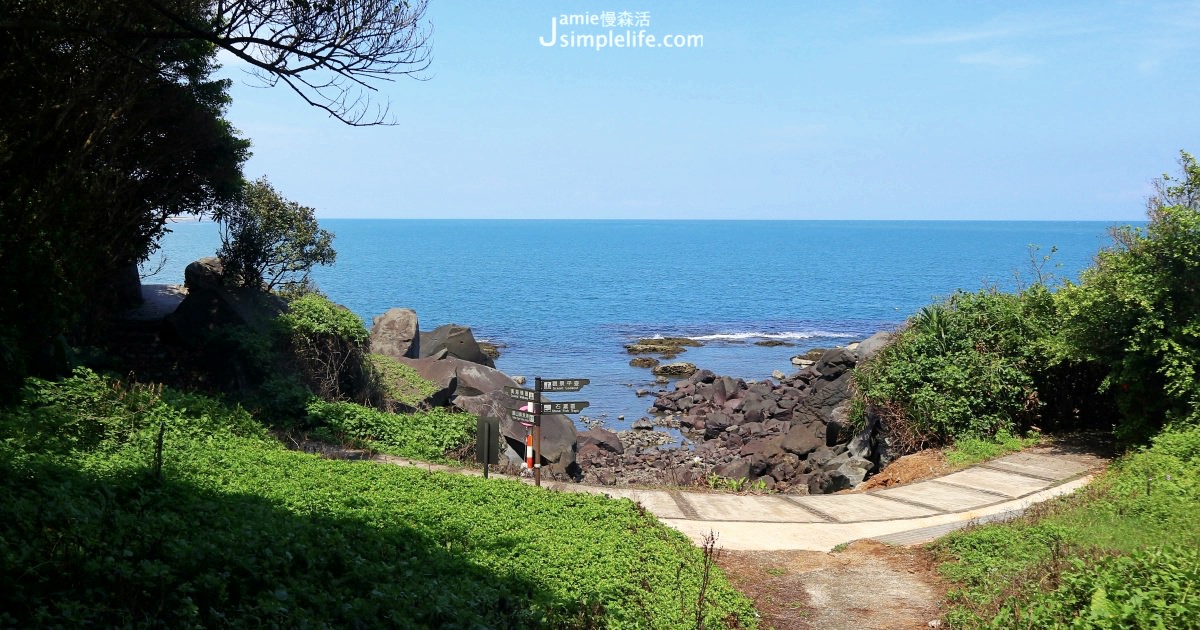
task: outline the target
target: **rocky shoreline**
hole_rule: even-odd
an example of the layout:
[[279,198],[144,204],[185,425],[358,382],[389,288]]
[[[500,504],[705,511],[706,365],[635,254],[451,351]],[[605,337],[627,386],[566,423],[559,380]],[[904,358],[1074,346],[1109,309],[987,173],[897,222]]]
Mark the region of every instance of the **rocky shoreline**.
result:
[[[889,333],[878,333],[862,342],[797,356],[792,363],[801,369],[789,376],[777,371],[770,380],[753,381],[718,375],[682,360],[664,364],[650,354],[672,359],[701,343],[687,338],[646,338],[625,346],[634,364],[651,368],[661,389],[637,391],[638,396],[655,396],[649,414],[618,434],[599,425],[578,433],[571,418],[561,415],[542,415],[544,467],[551,476],[605,485],[670,486],[700,486],[807,494],[831,493],[854,487],[896,457],[873,417],[856,427],[850,418],[851,372],[858,363],[872,357],[891,339]],[[375,319],[371,332],[371,351],[394,357],[440,387],[428,404],[456,406],[477,415],[500,417],[507,463],[519,468],[523,462],[525,428],[509,419],[508,411],[522,405],[503,393],[504,386],[518,386],[518,381],[496,369],[466,326],[446,325],[424,333],[418,329],[416,313],[408,309],[392,309]],[[662,428],[679,431],[685,438],[681,447],[663,448],[678,440]]]
[[[882,469],[894,455],[887,439],[877,433],[878,422],[871,418],[857,428],[851,423],[849,409],[851,371],[861,361],[869,359],[890,340],[889,334],[879,333],[862,342],[792,358],[799,370],[789,376],[775,371],[773,378],[755,382],[716,374],[686,361],[671,361],[702,342],[676,337],[642,339],[626,346],[634,364],[651,368],[659,389],[637,391],[638,396],[654,396],[648,415],[634,422],[631,430],[616,433],[600,426],[579,433],[572,418],[561,414],[541,414],[543,472],[552,478],[615,485],[705,486],[809,494],[836,492],[859,484],[873,471]],[[424,407],[455,407],[476,415],[500,418],[504,466],[515,471],[524,468],[526,429],[508,413],[524,404],[505,394],[505,387],[520,387],[524,382],[495,368],[498,346],[477,341],[470,328],[449,323],[423,332],[413,309],[393,308],[374,318],[369,337],[369,352],[394,358],[436,386],[418,405]],[[287,308],[278,299],[265,306],[247,303],[243,295],[219,282],[219,260],[205,259],[190,264],[185,274],[186,296],[163,322],[174,338],[185,341],[221,323],[251,323]]]
[[[580,433],[577,458],[586,481],[609,485],[659,485],[745,488],[802,494],[830,493],[854,487],[896,457],[887,439],[877,434],[878,421],[870,418],[858,429],[851,422],[849,408],[851,371],[858,363],[869,359],[891,339],[889,333],[879,333],[862,342],[823,351],[816,360],[799,357],[793,362],[804,367],[790,376],[776,372],[774,380],[750,381],[696,369],[671,387],[656,390],[650,418],[636,423],[633,431],[615,433],[598,427]],[[687,448],[661,449],[656,447],[667,434],[652,430],[656,427],[678,428],[687,438]]]

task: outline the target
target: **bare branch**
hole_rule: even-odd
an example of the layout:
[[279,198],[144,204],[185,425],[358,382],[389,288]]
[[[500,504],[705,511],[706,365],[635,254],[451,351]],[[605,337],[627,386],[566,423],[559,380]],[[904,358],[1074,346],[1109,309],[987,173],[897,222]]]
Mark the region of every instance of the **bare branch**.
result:
[[159,0],[145,0],[150,6],[170,20],[179,31],[144,33],[147,37],[203,39],[225,50],[254,68],[249,73],[268,87],[282,81],[308,104],[321,109],[342,122],[354,126],[394,124],[387,116],[390,106],[373,103],[369,93],[377,91],[372,82],[389,81],[401,75],[422,80],[420,74],[429,67],[431,30],[423,21],[428,0],[219,0],[211,4],[207,23],[198,23],[178,13]]

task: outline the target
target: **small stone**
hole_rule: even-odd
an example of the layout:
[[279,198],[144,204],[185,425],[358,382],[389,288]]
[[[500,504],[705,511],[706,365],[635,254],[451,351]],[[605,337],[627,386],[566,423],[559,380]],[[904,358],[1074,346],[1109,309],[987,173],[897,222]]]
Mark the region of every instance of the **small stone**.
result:
[[782,371],[778,370],[774,370],[772,373],[772,377],[777,380],[781,381],[787,377]]
[[527,381],[526,377],[522,376],[515,376],[511,379],[518,385],[524,385]]

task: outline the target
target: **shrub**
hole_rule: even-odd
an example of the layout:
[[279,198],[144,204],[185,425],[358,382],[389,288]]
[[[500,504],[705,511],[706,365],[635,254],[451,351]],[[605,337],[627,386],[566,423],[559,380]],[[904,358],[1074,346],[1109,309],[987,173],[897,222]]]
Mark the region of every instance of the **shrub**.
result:
[[321,432],[340,441],[356,442],[390,454],[426,460],[444,460],[448,452],[462,448],[473,440],[476,428],[476,418],[470,414],[451,412],[442,408],[407,414],[395,414],[348,402],[329,402],[317,400],[308,404],[309,426],[327,429]]
[[975,293],[957,292],[942,302],[923,308],[877,357],[855,370],[856,398],[861,402],[853,407],[861,415],[873,409],[886,409],[922,442],[944,443],[958,437],[990,438],[1000,433],[1013,434],[1030,426],[1038,418],[1041,405],[1037,388],[1048,360],[1048,339],[1056,325],[1051,295],[1046,287],[1037,285],[1014,295],[985,289]]
[[419,409],[428,398],[438,391],[438,385],[421,377],[416,370],[386,355],[370,354],[368,360],[370,364],[373,394],[377,406],[389,411],[409,411]]
[[1200,419],[1195,410],[1200,402],[1200,366],[1200,263],[1200,166],[1190,154],[1181,154],[1182,177],[1176,180],[1165,174],[1156,184],[1157,194],[1149,199],[1149,222],[1145,230],[1128,226],[1113,231],[1115,245],[1099,253],[1096,264],[1082,274],[1080,283],[1068,285],[1057,295],[1067,323],[1064,332],[1069,351],[1077,358],[1107,366],[1102,388],[1114,393],[1122,414],[1118,435],[1127,443],[1141,443],[1168,422],[1197,423]]
[[364,345],[369,336],[361,319],[350,311],[315,293],[307,293],[289,302],[289,310],[278,318],[282,336],[290,354],[299,362],[293,368],[304,383],[318,396],[325,399],[349,399],[365,401],[368,394],[369,376],[364,350]]

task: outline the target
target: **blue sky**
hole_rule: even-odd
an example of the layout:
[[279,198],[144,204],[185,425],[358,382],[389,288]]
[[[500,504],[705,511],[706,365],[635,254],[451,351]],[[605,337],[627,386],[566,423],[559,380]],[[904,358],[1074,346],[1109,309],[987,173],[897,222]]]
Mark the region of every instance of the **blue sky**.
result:
[[[433,61],[422,82],[404,78],[379,85],[399,125],[349,129],[280,88],[263,89],[232,63],[223,71],[235,80],[229,118],[254,144],[247,175],[266,175],[288,198],[316,208],[320,217],[441,218],[914,219],[1141,220],[1151,179],[1175,168],[1179,150],[1200,151],[1200,2],[672,2],[641,0],[569,0],[475,3],[430,0]],[[703,47],[603,49],[542,46],[559,14],[648,12],[647,35],[700,35]],[[577,34],[608,32],[601,27],[573,26]]]

